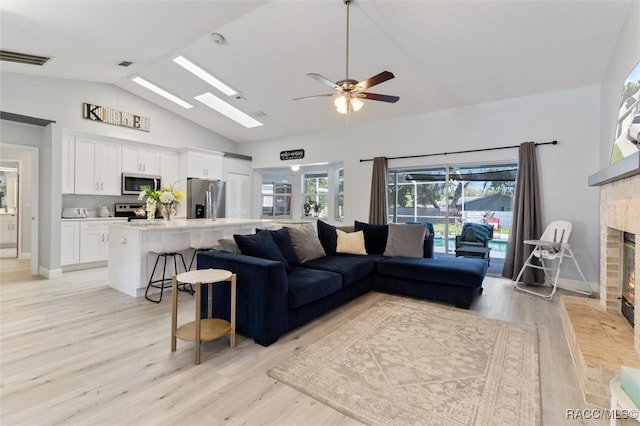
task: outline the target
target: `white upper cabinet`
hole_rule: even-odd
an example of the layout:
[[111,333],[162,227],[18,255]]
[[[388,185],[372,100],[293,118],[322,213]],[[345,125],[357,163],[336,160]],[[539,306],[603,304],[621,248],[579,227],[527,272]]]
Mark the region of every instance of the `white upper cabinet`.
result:
[[185,159],[186,171],[187,177],[214,180],[218,179],[223,181],[223,153],[213,152],[189,151],[183,154]]
[[61,192],[64,194],[71,194],[75,192],[75,136],[64,134],[62,136],[62,147],[61,170]]
[[121,144],[99,141],[78,137],[76,137],[75,144],[75,168],[74,185],[76,194],[105,195],[121,195]]
[[122,172],[127,173],[132,173],[154,175],[160,175],[160,151],[156,149],[152,148],[123,145],[122,148]]
[[186,187],[180,180],[180,154],[175,151],[162,150],[160,153],[160,173],[162,185],[173,185],[177,189],[185,191]]

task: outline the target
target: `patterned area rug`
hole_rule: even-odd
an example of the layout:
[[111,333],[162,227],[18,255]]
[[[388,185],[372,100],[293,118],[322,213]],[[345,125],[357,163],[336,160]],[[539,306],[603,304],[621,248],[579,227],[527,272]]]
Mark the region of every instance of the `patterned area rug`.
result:
[[447,309],[419,300],[391,297],[376,304],[326,337],[302,349],[281,365],[269,370],[270,376],[366,424],[378,425],[540,425],[541,417],[537,329],[481,317],[456,309]]

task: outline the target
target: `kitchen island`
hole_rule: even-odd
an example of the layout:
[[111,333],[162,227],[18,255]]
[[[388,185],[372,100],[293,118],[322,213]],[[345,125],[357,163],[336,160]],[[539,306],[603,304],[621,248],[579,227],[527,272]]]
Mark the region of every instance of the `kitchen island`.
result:
[[[216,220],[202,219],[181,219],[175,218],[169,222],[157,219],[151,223],[144,220],[136,220],[131,222],[110,224],[109,229],[108,272],[110,286],[115,289],[131,296],[136,297],[144,295],[145,290],[157,256],[149,252],[149,248],[157,245],[160,241],[163,233],[174,232],[187,232],[194,236],[201,232],[213,230],[219,234],[218,239],[227,238],[233,238],[234,234],[253,234],[256,228],[269,229],[277,226],[273,221],[258,219],[222,218]],[[170,277],[175,273],[173,262],[167,262],[166,276]],[[155,273],[154,279],[162,278],[162,259]],[[188,266],[194,250],[182,253]]]

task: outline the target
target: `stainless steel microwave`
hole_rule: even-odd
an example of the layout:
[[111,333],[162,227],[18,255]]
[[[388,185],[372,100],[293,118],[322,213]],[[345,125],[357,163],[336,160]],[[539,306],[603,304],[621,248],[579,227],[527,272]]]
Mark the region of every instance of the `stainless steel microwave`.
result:
[[122,173],[122,188],[121,193],[124,195],[133,194],[138,195],[140,192],[143,186],[156,190],[161,188],[161,180],[160,176],[125,173]]

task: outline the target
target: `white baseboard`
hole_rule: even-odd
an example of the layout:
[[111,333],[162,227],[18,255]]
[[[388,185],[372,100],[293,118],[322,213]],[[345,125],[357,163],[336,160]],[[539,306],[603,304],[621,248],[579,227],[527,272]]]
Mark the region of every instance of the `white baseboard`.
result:
[[18,258],[21,260],[26,260],[31,259],[31,253],[29,252],[25,253],[21,253]]
[[48,279],[60,278],[62,275],[62,269],[49,270],[49,269],[42,266],[39,266],[39,267],[38,271],[40,275]]

